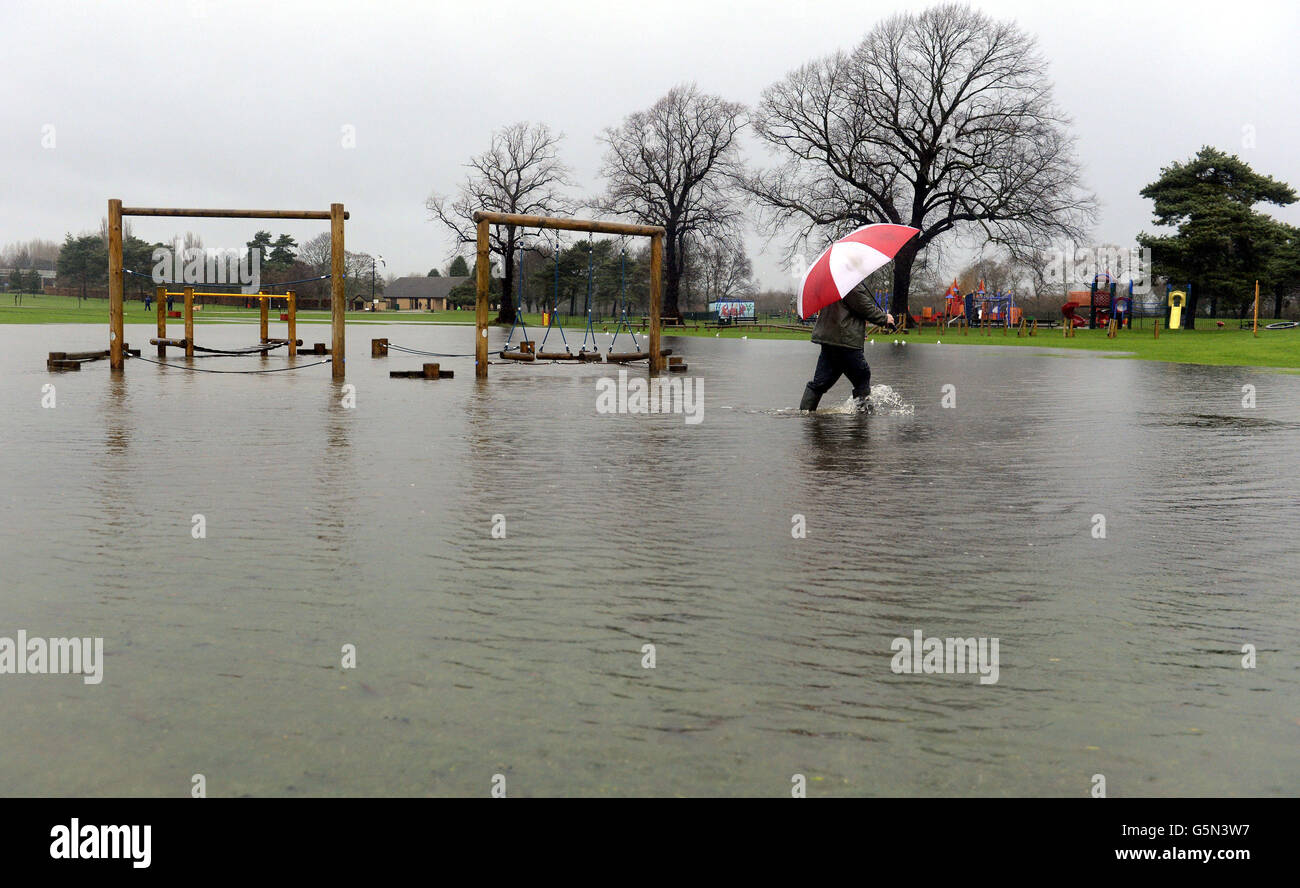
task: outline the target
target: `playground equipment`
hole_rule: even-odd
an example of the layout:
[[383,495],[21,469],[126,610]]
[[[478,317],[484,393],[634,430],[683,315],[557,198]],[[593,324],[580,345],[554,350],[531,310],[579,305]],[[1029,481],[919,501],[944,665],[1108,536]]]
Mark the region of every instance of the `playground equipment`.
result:
[[[554,251],[554,284],[550,309],[545,315],[546,330],[539,348],[536,352],[537,358],[554,361],[589,361],[598,360],[599,356],[594,352],[573,353],[569,345],[562,325],[557,325],[559,298],[560,240],[557,234]],[[558,330],[564,348],[564,352],[546,352],[546,343],[552,330]],[[590,276],[590,258],[589,254],[589,278]]]
[[[186,357],[193,357],[196,350],[216,355],[268,354],[271,349],[287,345],[292,350],[303,343],[296,338],[296,294],[289,290],[283,297],[272,294],[240,294],[245,298],[258,299],[260,303],[260,347],[233,350],[205,348],[195,344],[194,325],[194,296],[224,297],[232,294],[197,292],[191,286],[176,292],[167,291],[165,287],[159,286],[156,291],[157,311],[157,336],[150,339],[150,343],[157,346],[158,357],[166,357],[167,346],[184,348]],[[183,296],[185,337],[180,340],[167,338],[167,316],[172,313],[165,311],[168,297]],[[287,338],[269,338],[269,301],[274,298],[285,298],[287,303],[284,317],[287,323]]]
[[[620,288],[618,317],[614,333],[606,353],[606,360],[610,362],[627,362],[649,357],[648,353],[642,353],[640,344],[628,319],[626,307],[626,246],[625,239],[620,244]],[[635,352],[615,352],[614,347],[620,334],[625,328],[635,348]],[[680,358],[672,358],[669,365],[670,370],[683,366]]]
[[1000,327],[1007,328],[1018,325],[1021,319],[1021,309],[1015,305],[1014,296],[1011,292],[988,294],[979,292],[966,295],[964,316],[979,327]]
[[[590,237],[586,307],[587,315],[587,334],[578,352],[572,351],[563,328],[556,320],[559,316],[559,293],[560,243],[557,235],[554,247],[554,285],[549,305],[543,304],[543,313],[546,330],[540,344],[528,337],[526,323],[518,316],[507,334],[505,346],[499,353],[502,358],[513,363],[526,364],[549,361],[601,362],[620,363],[651,359],[651,352],[643,351],[627,316],[626,279],[626,248],[622,249],[618,327],[604,356],[597,348],[595,331],[592,325],[592,310],[594,303],[594,253]],[[386,357],[391,349],[408,354],[438,357],[484,357],[478,352],[467,354],[452,354],[426,351],[393,344],[387,338],[371,340],[371,357]],[[426,363],[421,371],[393,371],[390,376],[408,378],[452,378],[450,371],[440,370],[440,376],[429,375],[437,365]],[[624,328],[632,339],[637,351],[620,353],[613,350],[618,336]],[[582,230],[578,225],[606,226],[613,223],[587,223],[580,220],[554,220],[565,224],[565,230]],[[564,352],[546,350],[547,342],[552,331],[559,333]],[[681,358],[671,358],[667,369],[673,372],[683,372],[688,368]],[[511,343],[517,328],[522,330],[523,339],[512,347]],[[660,349],[658,353],[661,360],[671,355],[671,349]],[[480,334],[478,343],[481,350],[484,337]],[[600,231],[602,227],[593,227],[590,232]],[[521,270],[520,296],[523,291]],[[591,342],[591,349],[586,348],[588,338]],[[630,226],[634,228],[649,228],[645,226]],[[522,309],[522,297],[518,303]],[[486,373],[478,373],[480,379]]]
[[1131,296],[1116,298],[1116,285],[1107,272],[1095,274],[1088,291],[1073,291],[1068,294],[1068,300],[1062,307],[1062,319],[1068,327],[1087,327],[1092,329],[1108,327],[1113,317],[1122,312],[1127,325],[1131,327],[1133,301]]
[[[506,336],[506,343],[500,353],[504,359],[522,361],[535,361],[535,343],[529,339],[526,324],[523,318],[523,278],[524,240],[521,236],[519,243],[519,262],[517,267],[516,276],[518,280],[518,290],[515,303],[516,310],[511,327]],[[521,329],[522,338],[517,349],[511,348],[511,340],[517,327]]]
[[961,325],[966,317],[966,304],[960,292],[956,278],[953,283],[945,293],[945,306],[943,316],[945,326],[956,324]]
[[[663,370],[665,355],[660,351],[661,321],[661,289],[664,228],[656,226],[477,211],[473,216],[477,230],[476,256],[476,333],[475,370],[477,378],[485,379],[488,373],[489,279],[489,225],[509,225],[530,228],[587,232],[590,236],[599,233],[617,235],[651,237],[649,345],[648,356],[650,373],[654,374]],[[588,326],[590,331],[590,277],[589,273]],[[600,360],[598,350],[594,360]]]
[[[1088,326],[1088,320],[1077,313],[1082,304],[1072,299],[1064,304],[1061,309],[1064,325],[1069,329]],[[1087,294],[1071,293],[1072,297]]]
[[[52,371],[56,370],[63,371],[79,371],[82,364],[110,358],[110,353],[107,349],[102,351],[82,352],[48,352],[47,369]],[[123,351],[131,357],[140,357],[140,349],[131,349],[128,344],[123,344]]]
[[[558,316],[560,245],[557,236],[554,251],[554,287],[549,311],[544,311],[545,332],[540,346],[534,341],[527,338],[527,329],[522,317],[523,296],[522,251],[518,276],[520,281],[516,317],[506,338],[506,345],[499,353],[503,359],[523,363],[532,363],[538,360],[592,362],[600,360],[592,318],[594,255],[594,246],[589,236],[587,291],[584,307],[587,321],[583,340],[578,353],[572,352],[561,324],[557,328],[556,320]],[[553,329],[558,329],[564,348],[564,352],[545,352],[545,346]],[[524,338],[514,350],[509,346],[515,327],[522,327]],[[592,342],[589,350],[587,344],[589,337]]]
[[[122,370],[124,366],[124,307],[123,218],[128,216],[245,219],[282,219],[329,220],[331,236],[331,316],[332,344],[330,350],[333,378],[343,378],[345,366],[344,223],[349,217],[342,203],[332,203],[328,211],[247,210],[125,207],[120,199],[109,199],[108,204],[109,309],[110,317],[109,357],[111,370]],[[486,313],[486,255],[480,275],[483,289],[479,299],[485,300],[482,313]],[[186,339],[192,342],[192,304]],[[319,346],[310,353],[323,355],[324,349]],[[170,340],[159,347],[180,344]],[[160,311],[165,304],[164,298],[160,303]],[[263,302],[263,318],[267,311]],[[484,253],[485,242],[479,247]]]
[[1182,316],[1186,301],[1186,295],[1183,291],[1177,290],[1169,291],[1168,298],[1168,317],[1167,328],[1171,330],[1182,329]]
[[449,370],[442,370],[439,363],[424,363],[421,370],[413,371],[390,371],[389,378],[413,378],[434,380],[454,378],[454,372]]

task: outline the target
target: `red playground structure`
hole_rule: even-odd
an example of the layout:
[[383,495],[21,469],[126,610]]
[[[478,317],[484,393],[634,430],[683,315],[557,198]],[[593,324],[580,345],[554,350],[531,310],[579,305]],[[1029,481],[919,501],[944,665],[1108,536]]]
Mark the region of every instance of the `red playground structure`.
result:
[[1108,326],[1112,317],[1116,317],[1121,326],[1131,325],[1132,305],[1132,296],[1116,297],[1116,283],[1107,272],[1095,274],[1089,291],[1073,291],[1068,294],[1068,300],[1061,308],[1063,321],[1074,327],[1104,328]]

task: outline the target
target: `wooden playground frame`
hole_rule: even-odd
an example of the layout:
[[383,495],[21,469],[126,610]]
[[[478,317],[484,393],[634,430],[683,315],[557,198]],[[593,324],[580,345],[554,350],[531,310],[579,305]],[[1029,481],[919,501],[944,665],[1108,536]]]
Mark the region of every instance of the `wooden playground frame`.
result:
[[519,227],[647,237],[651,239],[648,371],[653,375],[664,370],[664,357],[660,348],[660,323],[664,227],[658,226],[477,211],[473,216],[476,227],[476,340],[475,362],[476,378],[486,380],[488,373],[488,348],[490,259],[489,225],[513,225]]
[[[110,340],[109,348],[110,370],[122,370],[124,366],[123,340],[124,322],[123,216],[200,218],[325,220],[330,222],[331,244],[331,322],[332,342],[330,351],[333,379],[343,378],[345,374],[345,334],[346,304],[344,290],[345,271],[344,240],[344,223],[349,217],[342,203],[331,203],[329,211],[304,211],[123,207],[120,199],[108,199]],[[187,308],[186,339],[191,343],[186,355],[193,356],[192,302],[193,288],[187,288]],[[263,301],[263,337],[265,341],[267,303]],[[486,338],[482,339],[484,370],[486,376]],[[480,227],[480,241],[485,240],[486,228]]]
[[[296,292],[290,289],[284,294],[241,294],[196,292],[193,287],[186,287],[180,291],[169,291],[163,286],[158,286],[155,295],[157,303],[157,337],[151,338],[150,343],[157,346],[158,357],[165,357],[168,346],[185,348],[186,357],[194,357],[195,343],[193,316],[195,296],[229,297],[236,296],[246,299],[256,299],[260,301],[260,343],[265,345],[288,344],[290,356],[301,343],[296,337]],[[167,338],[167,298],[183,296],[183,318],[185,337],[181,340]],[[281,298],[286,300],[287,337],[282,339],[269,337],[269,300]]]

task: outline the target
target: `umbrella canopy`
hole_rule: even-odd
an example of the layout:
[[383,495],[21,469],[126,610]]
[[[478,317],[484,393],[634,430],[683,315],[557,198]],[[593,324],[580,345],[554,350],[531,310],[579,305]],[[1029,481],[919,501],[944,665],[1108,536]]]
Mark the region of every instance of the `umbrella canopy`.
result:
[[902,246],[920,232],[917,228],[887,223],[865,225],[831,244],[808,269],[801,283],[797,304],[800,317],[806,319],[821,309],[841,299],[871,273],[891,261]]

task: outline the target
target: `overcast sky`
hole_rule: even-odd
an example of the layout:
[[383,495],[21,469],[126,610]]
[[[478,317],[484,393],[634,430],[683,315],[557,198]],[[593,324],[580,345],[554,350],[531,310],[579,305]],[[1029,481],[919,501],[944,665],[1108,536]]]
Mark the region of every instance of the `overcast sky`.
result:
[[[599,189],[600,132],[684,81],[752,106],[764,88],[807,60],[853,46],[884,16],[930,3],[800,2],[389,2],[69,2],[0,0],[4,118],[1,146],[0,243],[97,229],[110,196],[129,205],[312,209],[343,201],[350,212],[347,248],[384,255],[391,273],[424,273],[450,256],[452,241],[423,208],[430,191],[452,192],[464,176],[463,162],[486,147],[491,130],[519,120],[544,121],[565,134],[562,153],[587,195]],[[1169,162],[1188,158],[1204,143],[1238,154],[1254,168],[1300,187],[1300,64],[1296,63],[1300,18],[1296,1],[1232,3],[987,0],[973,5],[998,18],[1013,18],[1036,37],[1049,60],[1058,102],[1073,118],[1087,184],[1101,199],[1095,241],[1127,244],[1150,223],[1151,206],[1136,193]],[[239,247],[252,234],[246,222],[136,219],[133,232],[150,241],[193,229],[209,247]],[[761,283],[784,287],[790,283],[775,247],[759,255],[753,238]],[[304,241],[327,226],[296,221],[269,224]],[[771,158],[751,141],[746,159],[765,166]],[[355,127],[355,148],[344,147],[344,127]],[[1300,208],[1275,213],[1300,225]]]

